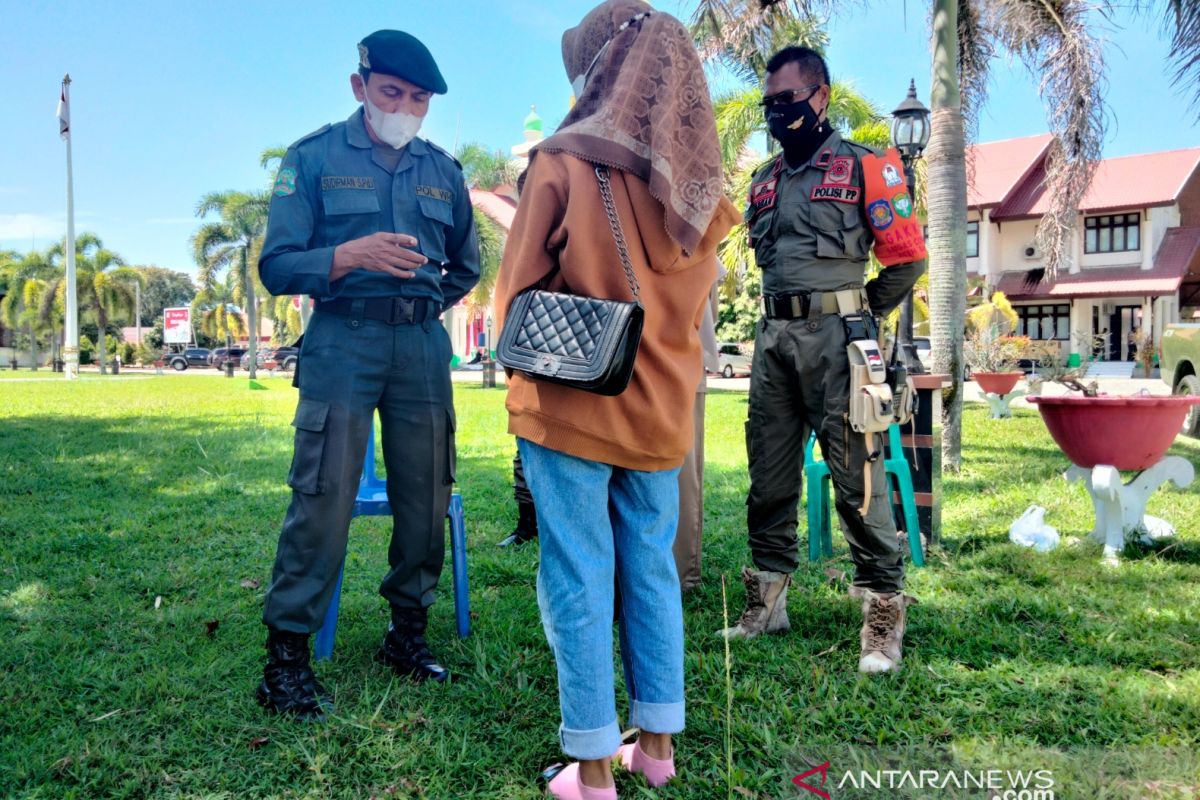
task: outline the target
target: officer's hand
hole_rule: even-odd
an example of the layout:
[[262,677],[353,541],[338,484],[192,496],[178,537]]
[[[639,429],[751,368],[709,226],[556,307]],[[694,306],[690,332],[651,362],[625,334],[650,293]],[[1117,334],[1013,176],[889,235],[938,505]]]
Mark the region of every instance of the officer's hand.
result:
[[409,248],[417,246],[417,239],[411,235],[398,233],[380,232],[353,240],[336,246],[329,281],[335,281],[356,268],[380,272],[405,279],[415,276],[415,271],[428,261],[425,256]]

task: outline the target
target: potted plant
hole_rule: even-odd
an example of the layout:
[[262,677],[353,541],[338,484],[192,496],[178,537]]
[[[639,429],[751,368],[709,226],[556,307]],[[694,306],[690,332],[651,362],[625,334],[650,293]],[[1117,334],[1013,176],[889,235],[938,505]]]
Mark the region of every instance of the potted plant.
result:
[[[1111,396],[1100,393],[1096,382],[1083,383],[1085,365],[1070,367],[1066,356],[1056,349],[1043,355],[1040,366],[1042,379],[1059,383],[1078,393],[1061,396],[1040,395],[1042,380],[1030,383],[1035,395],[1027,399],[1036,405],[1051,436],[1073,465],[1064,474],[1069,481],[1081,481],[1090,493],[1097,521],[1091,535],[1104,545],[1105,563],[1113,564],[1131,536],[1148,543],[1175,533],[1170,523],[1145,516],[1146,500],[1165,482],[1184,488],[1194,479],[1194,467],[1184,458],[1166,455],[1192,405],[1200,403],[1198,396],[1154,396],[1145,391],[1129,396]],[[1098,345],[1095,337],[1085,337],[1081,347],[1090,355]],[[1122,481],[1121,471],[1138,472],[1127,484]]]
[[988,302],[975,307],[967,316],[968,331],[964,344],[964,358],[971,367],[971,375],[984,392],[1002,397],[1011,393],[1024,373],[1016,367],[1021,358],[1025,357],[1030,342],[1026,337],[1012,337],[1018,318],[1010,303],[1002,292],[994,292]]
[[[1068,367],[1067,356],[1056,349],[1043,352],[1037,361],[1041,380],[1030,384],[1035,395],[1028,400],[1037,405],[1051,436],[1074,464],[1090,469],[1098,465],[1110,465],[1120,470],[1145,470],[1161,459],[1179,432],[1192,404],[1200,403],[1200,397],[1180,396],[1155,396],[1145,392],[1134,395],[1116,396],[1101,394],[1095,381],[1083,383],[1088,359],[1078,367]],[[1040,394],[1043,380],[1058,383],[1079,394],[1052,397]],[[1096,337],[1083,337],[1078,344],[1090,355],[1099,346]]]

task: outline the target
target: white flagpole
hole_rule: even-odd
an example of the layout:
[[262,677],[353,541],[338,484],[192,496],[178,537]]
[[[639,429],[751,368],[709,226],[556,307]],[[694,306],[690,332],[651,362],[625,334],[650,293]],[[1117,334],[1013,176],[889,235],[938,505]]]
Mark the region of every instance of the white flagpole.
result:
[[79,341],[76,274],[76,257],[73,202],[72,145],[69,125],[69,87],[71,80],[68,73],[63,80],[63,103],[67,117],[67,129],[62,131],[62,117],[60,112],[60,130],[66,142],[67,188],[67,230],[66,253],[66,301],[64,333],[66,338],[63,352],[65,376],[69,381],[78,377]]

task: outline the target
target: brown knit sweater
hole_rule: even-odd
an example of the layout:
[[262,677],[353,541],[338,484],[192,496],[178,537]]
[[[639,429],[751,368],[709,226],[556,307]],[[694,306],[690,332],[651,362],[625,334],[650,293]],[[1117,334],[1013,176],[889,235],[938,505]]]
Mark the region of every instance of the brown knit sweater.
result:
[[[630,385],[620,396],[607,397],[510,374],[507,403],[510,433],[554,450],[589,460],[645,471],[679,467],[692,444],[692,407],[702,361],[698,331],[708,293],[717,275],[716,247],[740,217],[731,203],[723,199],[696,253],[687,256],[665,230],[663,206],[650,194],[646,183],[631,174],[612,170],[611,185],[645,308],[645,326]],[[500,327],[515,295],[541,281],[560,267],[543,288],[609,299],[631,299],[592,165],[566,154],[538,153],[531,162],[497,280],[494,302]]]

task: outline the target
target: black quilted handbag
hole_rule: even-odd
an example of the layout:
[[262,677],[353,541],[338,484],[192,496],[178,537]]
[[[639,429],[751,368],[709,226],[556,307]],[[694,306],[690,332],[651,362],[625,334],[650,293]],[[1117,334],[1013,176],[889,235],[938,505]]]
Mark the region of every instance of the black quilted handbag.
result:
[[595,298],[530,288],[519,293],[513,300],[498,342],[497,359],[505,367],[520,371],[535,379],[564,385],[602,395],[613,396],[623,392],[631,378],[643,327],[644,309],[640,302],[639,287],[630,262],[627,246],[613,200],[607,167],[597,166],[595,170],[609,221],[633,299],[628,301]]

